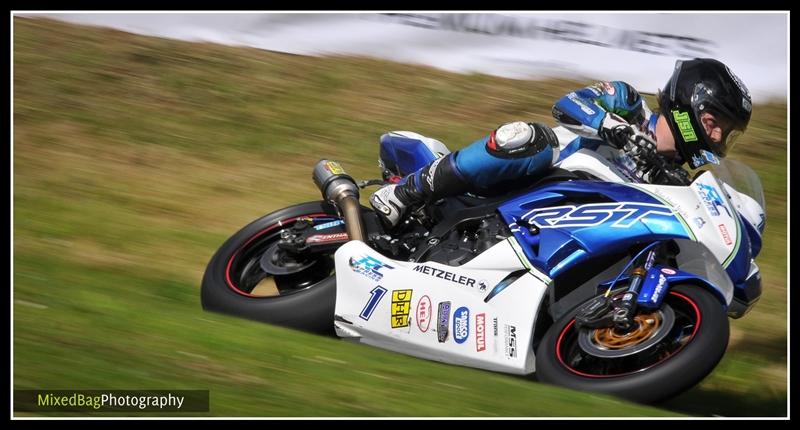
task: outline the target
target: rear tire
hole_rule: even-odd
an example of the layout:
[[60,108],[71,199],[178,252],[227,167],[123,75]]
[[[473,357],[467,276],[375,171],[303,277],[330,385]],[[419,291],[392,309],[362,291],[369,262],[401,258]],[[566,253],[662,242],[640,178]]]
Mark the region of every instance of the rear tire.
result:
[[690,388],[707,376],[716,366],[724,354],[729,339],[729,323],[724,307],[712,293],[700,287],[691,285],[678,285],[671,288],[663,303],[674,311],[675,318],[665,337],[653,345],[627,356],[619,358],[600,358],[586,352],[579,344],[578,335],[582,333],[574,328],[575,310],[571,311],[550,327],[541,342],[536,355],[536,374],[539,381],[580,390],[611,394],[641,403],[651,403],[665,400]]
[[[336,292],[335,274],[332,270],[332,255],[321,258],[330,260],[321,261],[297,275],[273,276],[276,285],[288,286],[286,295],[266,297],[251,294],[253,288],[246,278],[272,276],[259,271],[257,264],[253,263],[264,249],[279,239],[279,231],[291,225],[296,219],[304,217],[338,217],[335,207],[327,203],[320,201],[296,205],[279,210],[256,220],[232,236],[222,245],[209,262],[203,278],[201,290],[201,301],[203,309],[318,333],[333,333],[333,321]],[[301,288],[294,291],[291,284],[302,279]]]

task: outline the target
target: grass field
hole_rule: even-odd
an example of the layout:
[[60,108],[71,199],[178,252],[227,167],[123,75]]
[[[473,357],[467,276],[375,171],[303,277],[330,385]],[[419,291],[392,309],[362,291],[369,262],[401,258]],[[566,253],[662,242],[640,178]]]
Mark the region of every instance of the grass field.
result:
[[211,393],[211,416],[249,416],[785,416],[787,412],[787,106],[783,103],[755,105],[752,124],[731,157],[744,159],[762,176],[768,204],[764,249],[758,259],[764,279],[764,296],[749,316],[733,321],[729,351],[714,373],[694,389],[656,408],[539,384],[527,379],[425,361],[364,346],[201,311],[198,288],[207,262],[218,246],[239,228],[259,216],[288,205],[320,198],[310,178],[312,165],[323,156],[338,160],[355,178],[377,178],[377,138],[387,130],[411,130],[440,139],[455,151],[507,120],[525,119],[553,123],[549,113],[554,99],[588,82],[552,80],[545,82],[511,80],[479,75],[457,75],[431,69],[363,58],[309,58],[250,49],[173,41],[44,20],[13,18],[13,197],[14,389],[208,389]]

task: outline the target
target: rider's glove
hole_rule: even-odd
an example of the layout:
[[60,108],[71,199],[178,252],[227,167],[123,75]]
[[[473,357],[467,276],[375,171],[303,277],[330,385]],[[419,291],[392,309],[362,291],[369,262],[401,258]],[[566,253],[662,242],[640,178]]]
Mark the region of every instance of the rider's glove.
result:
[[601,139],[619,149],[623,148],[631,136],[632,136],[637,132],[636,128],[628,123],[622,118],[615,114],[608,112],[605,116],[598,131],[598,134]]
[[635,129],[634,129],[625,142],[622,147],[623,151],[631,156],[635,159],[642,161],[644,161],[656,155],[657,148],[655,142],[645,134]]

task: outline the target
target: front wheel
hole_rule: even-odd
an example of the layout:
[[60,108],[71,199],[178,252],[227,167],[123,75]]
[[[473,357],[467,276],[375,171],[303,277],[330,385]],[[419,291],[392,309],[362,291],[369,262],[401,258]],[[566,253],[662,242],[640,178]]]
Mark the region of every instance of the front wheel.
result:
[[[275,259],[280,267],[272,260],[262,264],[264,253],[274,253],[282,230],[290,227],[298,220],[308,218],[338,218],[335,208],[327,203],[319,201],[292,206],[269,214],[249,224],[226,241],[208,263],[202,282],[201,301],[204,309],[238,316],[313,332],[332,333],[336,285],[332,252],[328,254],[315,255],[301,261],[292,261],[288,258]],[[265,266],[273,272],[269,274]]]
[[691,285],[679,285],[671,288],[660,309],[653,311],[641,310],[636,318],[638,328],[628,333],[617,333],[614,328],[591,329],[575,329],[575,309],[548,328],[536,353],[536,374],[539,381],[581,390],[599,392],[618,396],[642,403],[650,403],[665,400],[694,386],[712,371],[724,354],[729,339],[729,324],[724,307],[714,295],[703,288]]

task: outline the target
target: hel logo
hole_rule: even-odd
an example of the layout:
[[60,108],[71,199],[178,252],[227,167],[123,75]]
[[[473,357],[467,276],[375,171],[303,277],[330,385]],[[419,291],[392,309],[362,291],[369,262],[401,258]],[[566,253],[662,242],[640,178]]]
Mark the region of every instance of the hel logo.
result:
[[428,331],[431,320],[432,315],[431,302],[428,296],[424,295],[420,300],[417,305],[416,312],[416,319],[417,325],[420,331],[424,333]]
[[610,227],[623,228],[629,228],[648,217],[659,216],[674,219],[672,209],[664,205],[629,202],[621,202],[617,203],[597,203],[578,206],[564,206],[535,209],[523,215],[522,219],[528,218],[529,223],[542,229],[547,228],[588,227],[611,223]]
[[391,311],[391,327],[394,328],[409,327],[409,322],[410,304],[413,290],[409,289],[405,290],[392,290]]
[[478,352],[484,351],[486,348],[485,323],[485,313],[476,314],[476,333],[476,347]]
[[721,234],[726,245],[731,245],[733,242],[727,229],[724,224],[719,224],[718,227]]
[[462,344],[469,338],[469,309],[465,307],[460,307],[455,311],[453,319],[453,328],[455,343]]

